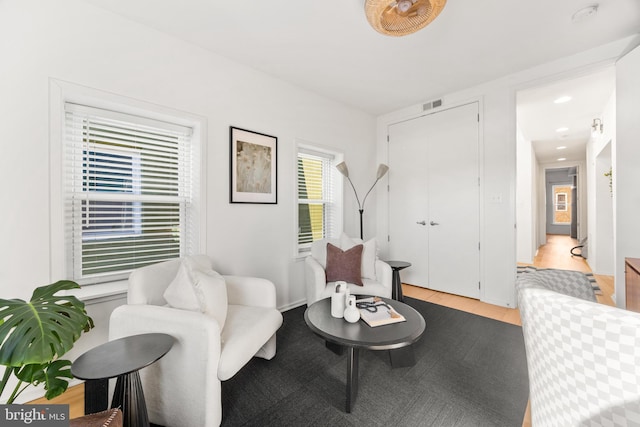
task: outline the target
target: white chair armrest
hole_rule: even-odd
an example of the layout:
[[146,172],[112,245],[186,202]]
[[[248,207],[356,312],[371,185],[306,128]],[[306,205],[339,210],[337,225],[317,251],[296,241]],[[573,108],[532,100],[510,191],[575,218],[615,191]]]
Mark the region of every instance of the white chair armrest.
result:
[[379,283],[385,288],[392,289],[393,284],[392,283],[393,278],[392,274],[392,270],[389,264],[379,259],[377,259],[375,264],[376,278]]
[[307,299],[307,305],[310,305],[316,301],[319,300],[322,293],[326,286],[326,274],[324,269],[318,261],[313,256],[307,256],[305,259],[305,275]]
[[276,308],[276,294],[275,285],[267,279],[254,277],[238,276],[224,275],[227,287],[227,298],[229,304],[272,308]]
[[182,310],[162,306],[140,305],[124,305],[116,308],[111,315],[109,329],[109,339],[113,340],[121,337],[146,333],[166,333],[177,339],[171,350],[161,359],[140,371],[150,420],[155,424],[170,426],[218,426],[222,419],[221,396],[221,388],[217,373],[220,356],[220,328],[215,319],[202,313]]

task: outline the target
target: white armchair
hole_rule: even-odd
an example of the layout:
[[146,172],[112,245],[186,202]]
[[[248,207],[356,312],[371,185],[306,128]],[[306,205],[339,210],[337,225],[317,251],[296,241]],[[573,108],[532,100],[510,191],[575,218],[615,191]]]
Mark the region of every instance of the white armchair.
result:
[[[276,308],[276,292],[273,283],[265,279],[235,276],[220,276],[223,289],[216,291],[215,297],[217,301],[210,303],[206,310],[189,310],[170,307],[165,299],[167,289],[178,276],[183,265],[182,258],[145,267],[132,272],[129,279],[128,304],[115,309],[111,315],[109,336],[111,340],[130,335],[157,332],[173,335],[177,342],[162,359],[140,371],[150,422],[168,427],[207,427],[220,425],[222,418],[221,395],[221,382],[230,378],[237,372],[254,356],[269,359],[274,358],[276,351],[275,333],[282,324],[282,315]],[[206,269],[211,269],[211,260],[206,256],[189,257],[194,262]],[[226,316],[220,318],[218,313],[209,312],[226,296]]]
[[346,251],[357,244],[363,244],[361,271],[362,286],[348,282],[348,287],[351,294],[358,295],[372,295],[391,298],[392,294],[392,269],[388,264],[378,258],[375,238],[364,243],[359,239],[352,239],[344,234],[338,239],[324,239],[313,242],[311,248],[311,254],[305,258],[305,274],[307,301],[307,306],[321,299],[329,297],[335,289],[335,281],[327,282],[326,268],[327,264],[327,244],[331,244]]

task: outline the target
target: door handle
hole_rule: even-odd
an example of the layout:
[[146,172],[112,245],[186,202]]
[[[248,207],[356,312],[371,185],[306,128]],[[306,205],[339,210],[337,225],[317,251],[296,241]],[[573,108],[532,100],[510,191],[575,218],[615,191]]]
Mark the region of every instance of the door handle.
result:
[[424,220],[420,221],[417,221],[416,224],[419,224],[424,226],[425,224],[426,226],[426,221]]
[[430,221],[430,225],[432,226],[436,226],[440,224],[433,221]]

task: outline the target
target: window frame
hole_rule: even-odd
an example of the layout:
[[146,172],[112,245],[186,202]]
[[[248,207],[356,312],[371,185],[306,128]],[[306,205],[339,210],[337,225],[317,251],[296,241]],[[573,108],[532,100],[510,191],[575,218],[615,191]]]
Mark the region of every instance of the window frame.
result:
[[50,78],[49,84],[50,138],[50,219],[50,280],[54,281],[63,279],[74,280],[82,286],[121,281],[127,277],[129,273],[124,273],[86,280],[74,278],[72,248],[65,236],[65,183],[64,179],[65,167],[64,155],[65,149],[65,103],[89,105],[96,108],[172,123],[192,128],[192,168],[193,180],[191,208],[193,213],[189,227],[193,227],[193,232],[188,235],[192,238],[191,253],[206,253],[206,240],[202,236],[206,236],[206,208],[205,197],[206,170],[205,163],[207,146],[203,143],[207,128],[207,123],[205,117],[179,111],[138,100]]
[[331,148],[297,139],[294,162],[295,183],[294,188],[294,208],[295,212],[294,233],[294,245],[296,257],[304,257],[310,254],[311,246],[312,243],[302,244],[299,243],[299,208],[300,204],[298,180],[298,161],[300,152],[321,157],[332,156],[330,170],[332,174],[333,187],[332,191],[333,197],[333,217],[331,221],[333,227],[329,236],[325,235],[325,238],[337,238],[343,230],[343,191],[344,181],[343,177],[334,166],[343,161],[344,157],[344,153]]
[[[557,191],[560,189],[569,188],[570,190],[572,184],[568,183],[563,183],[559,184],[552,184],[551,188],[552,194],[552,225],[571,225],[571,220],[564,222],[559,222],[557,219],[558,213],[567,213],[571,214],[570,212],[571,208],[570,203],[570,192],[566,191]],[[560,201],[561,196],[564,196],[564,201]]]

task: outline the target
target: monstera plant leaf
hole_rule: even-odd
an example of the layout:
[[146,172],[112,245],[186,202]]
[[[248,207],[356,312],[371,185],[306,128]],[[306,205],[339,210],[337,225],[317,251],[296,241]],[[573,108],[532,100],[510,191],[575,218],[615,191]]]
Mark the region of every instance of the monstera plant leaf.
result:
[[45,396],[47,399],[51,399],[63,393],[68,388],[68,380],[73,378],[70,368],[72,363],[68,360],[59,359],[50,363],[44,364],[34,364],[26,365],[21,368],[14,368],[16,377],[26,383],[35,385],[44,384]]
[[94,326],[91,319],[86,313],[83,302],[72,296],[56,296],[56,292],[80,287],[77,283],[70,281],[59,281],[53,284],[36,288],[29,303],[18,299],[6,300],[0,298],[0,364],[11,367],[19,367],[32,364],[44,364],[61,356],[71,349],[83,331],[87,331]]

